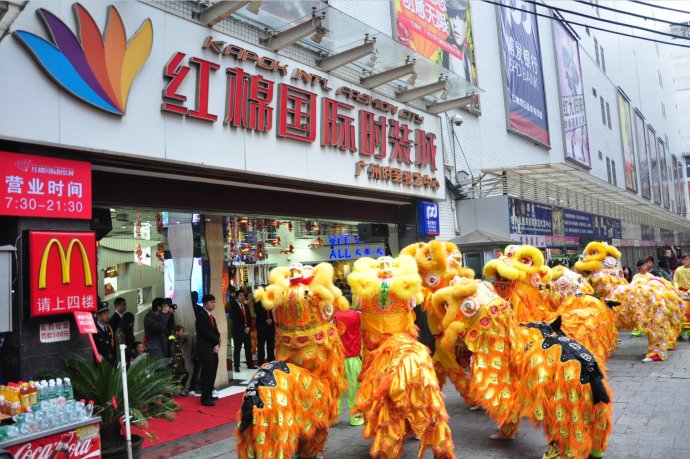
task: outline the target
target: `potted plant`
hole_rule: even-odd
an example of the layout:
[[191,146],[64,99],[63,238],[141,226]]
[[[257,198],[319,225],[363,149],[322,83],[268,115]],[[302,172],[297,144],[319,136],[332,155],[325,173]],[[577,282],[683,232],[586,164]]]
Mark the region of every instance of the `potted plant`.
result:
[[[99,365],[80,356],[69,356],[65,361],[75,393],[75,397],[94,401],[94,415],[102,417],[100,429],[103,458],[127,458],[126,440],[122,432],[120,420],[124,417],[124,403],[121,370],[119,366],[114,367],[104,360]],[[142,354],[132,362],[127,372],[128,397],[131,423],[142,431],[149,438],[154,437],[147,429],[147,420],[151,418],[163,418],[173,420],[175,411],[179,410],[179,406],[171,399],[171,394],[180,393],[179,379],[168,369],[169,359],[159,359]],[[143,438],[138,435],[132,435],[133,458],[139,457]]]

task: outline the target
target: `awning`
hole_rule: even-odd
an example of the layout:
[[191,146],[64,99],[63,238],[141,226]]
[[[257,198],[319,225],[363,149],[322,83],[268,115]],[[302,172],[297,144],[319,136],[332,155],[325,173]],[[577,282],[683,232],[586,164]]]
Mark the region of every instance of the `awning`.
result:
[[503,248],[506,246],[515,242],[508,238],[491,233],[479,230],[473,230],[449,241],[454,243],[463,251],[472,248],[476,249],[483,248],[493,248],[498,247]]
[[625,190],[604,181],[573,165],[561,163],[522,166],[509,168],[495,168],[483,169],[480,177],[463,181],[458,184],[466,196],[473,198],[506,195],[551,205],[605,216],[671,230],[690,232],[690,220],[683,217]]

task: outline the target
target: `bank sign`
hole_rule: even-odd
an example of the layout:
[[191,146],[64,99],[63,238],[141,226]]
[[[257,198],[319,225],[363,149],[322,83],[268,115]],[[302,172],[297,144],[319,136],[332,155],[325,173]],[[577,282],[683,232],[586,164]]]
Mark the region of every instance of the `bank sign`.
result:
[[71,314],[76,311],[95,311],[97,300],[96,245],[95,234],[91,232],[63,232],[29,231],[29,260],[31,317],[41,316]]
[[418,228],[419,236],[425,237],[426,236],[435,236],[440,234],[440,223],[439,208],[438,203],[422,201],[418,205],[418,217],[419,223]]
[[0,95],[4,109],[0,116],[0,137],[129,155],[350,188],[364,188],[436,199],[443,198],[445,187],[438,148],[440,132],[439,119],[272,52],[225,35],[141,2],[120,2],[115,6],[96,1],[79,3],[29,2],[14,23],[13,39],[0,42],[0,62],[12,62],[11,70],[0,74]]

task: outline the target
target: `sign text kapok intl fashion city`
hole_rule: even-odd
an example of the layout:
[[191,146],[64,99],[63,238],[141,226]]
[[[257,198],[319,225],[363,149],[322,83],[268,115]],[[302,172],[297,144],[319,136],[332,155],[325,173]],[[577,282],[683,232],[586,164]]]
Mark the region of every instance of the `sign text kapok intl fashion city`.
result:
[[[317,94],[301,87],[286,83],[277,83],[260,75],[249,72],[240,67],[229,66],[225,68],[225,94],[212,94],[211,82],[222,65],[215,62],[178,51],[171,56],[163,71],[166,81],[161,110],[213,123],[221,116],[225,126],[265,133],[274,130],[274,119],[276,136],[308,143],[316,142],[318,120],[321,146],[360,155],[354,167],[356,177],[365,172],[371,180],[389,182],[413,188],[438,189],[440,184],[433,174],[436,170],[436,134],[415,127],[423,122],[423,116],[346,86],[336,88],[334,94],[369,109],[355,110],[355,105],[322,95],[320,116],[317,121]],[[334,89],[329,86],[328,79],[298,68],[291,71],[286,64],[243,48],[207,37],[202,44],[202,50],[230,59],[234,63],[253,62],[256,67],[280,77],[284,77],[328,94]],[[180,89],[187,79],[195,79],[196,102],[194,107],[187,107],[187,95]],[[209,110],[210,97],[225,97],[225,113],[220,115]],[[415,170],[404,170],[405,165]]]

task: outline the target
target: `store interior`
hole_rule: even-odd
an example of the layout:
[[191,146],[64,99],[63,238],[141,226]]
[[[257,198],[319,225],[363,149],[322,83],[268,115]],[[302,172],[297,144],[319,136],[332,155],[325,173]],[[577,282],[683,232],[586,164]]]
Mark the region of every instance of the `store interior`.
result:
[[[231,291],[245,284],[253,288],[267,283],[271,267],[297,262],[314,265],[324,261],[334,264],[336,280],[345,282],[355,260],[362,256],[376,257],[398,252],[396,225],[359,222],[289,218],[279,216],[210,214],[126,207],[109,208],[112,229],[99,240],[97,253],[99,274],[98,293],[101,299],[109,302],[112,310],[114,298],[123,297],[127,302],[127,310],[135,315],[135,338],[143,338],[143,318],[150,309],[152,300],[157,297],[172,298],[175,303],[181,302],[179,295],[187,295],[195,291],[200,301],[203,294],[216,289],[211,289],[208,237],[210,227],[215,225],[218,241],[211,245],[218,248],[223,247],[222,294],[225,303]],[[175,249],[171,240],[172,235],[184,234],[186,250]]]

